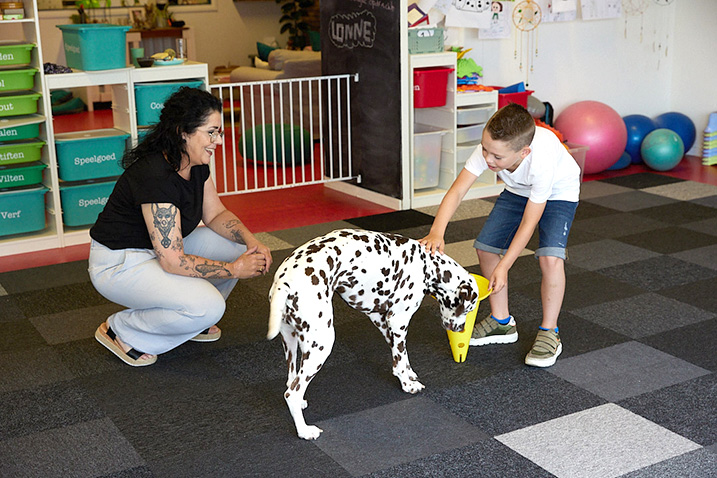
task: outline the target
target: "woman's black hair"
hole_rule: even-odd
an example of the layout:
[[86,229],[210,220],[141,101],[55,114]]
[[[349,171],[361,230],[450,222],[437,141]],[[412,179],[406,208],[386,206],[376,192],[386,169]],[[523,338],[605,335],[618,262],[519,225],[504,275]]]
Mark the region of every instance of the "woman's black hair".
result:
[[164,154],[168,162],[173,166],[175,170],[179,170],[183,159],[187,155],[186,144],[183,134],[192,134],[205,123],[210,115],[215,112],[222,112],[222,106],[221,101],[210,93],[196,88],[182,87],[165,101],[160,117],[159,123],[153,126],[148,133],[139,143],[136,147],[125,152],[122,159],[122,167],[125,169],[135,162],[156,154]]

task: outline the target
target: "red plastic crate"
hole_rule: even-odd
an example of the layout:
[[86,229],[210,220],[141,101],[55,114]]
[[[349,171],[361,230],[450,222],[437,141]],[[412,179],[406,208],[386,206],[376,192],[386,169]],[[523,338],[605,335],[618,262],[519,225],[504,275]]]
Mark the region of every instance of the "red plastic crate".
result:
[[[522,92],[508,93],[498,93],[498,109],[503,107],[510,103],[515,103],[527,108],[527,104],[528,98],[535,90],[526,90]],[[497,91],[503,87],[495,86],[491,86]]]
[[448,80],[449,75],[454,69],[452,68],[433,67],[429,68],[414,69],[414,108],[440,107],[446,104]]

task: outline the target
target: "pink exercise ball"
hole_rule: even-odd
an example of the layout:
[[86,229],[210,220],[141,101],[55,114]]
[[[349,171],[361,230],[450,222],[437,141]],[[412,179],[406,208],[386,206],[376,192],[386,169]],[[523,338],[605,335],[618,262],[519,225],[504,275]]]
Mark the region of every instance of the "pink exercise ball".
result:
[[584,174],[592,174],[604,171],[619,160],[627,145],[627,128],[621,116],[609,106],[597,101],[582,101],[569,106],[559,114],[554,123],[555,128],[562,133],[566,141],[589,146],[586,156],[584,168]]

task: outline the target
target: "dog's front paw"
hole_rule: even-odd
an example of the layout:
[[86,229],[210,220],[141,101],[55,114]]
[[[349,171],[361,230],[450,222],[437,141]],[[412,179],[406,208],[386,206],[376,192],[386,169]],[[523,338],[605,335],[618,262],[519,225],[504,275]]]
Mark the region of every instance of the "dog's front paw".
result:
[[401,383],[403,391],[408,393],[415,394],[423,390],[425,387],[423,384],[416,380],[413,380],[405,382],[402,381]]
[[297,433],[300,438],[307,440],[314,440],[319,437],[323,430],[315,426],[311,425],[307,425],[307,426],[301,429],[297,429]]

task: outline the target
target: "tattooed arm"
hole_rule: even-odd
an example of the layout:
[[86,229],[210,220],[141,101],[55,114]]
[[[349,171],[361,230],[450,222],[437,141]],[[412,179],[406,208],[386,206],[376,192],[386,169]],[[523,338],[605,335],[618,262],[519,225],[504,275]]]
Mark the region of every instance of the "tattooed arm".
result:
[[184,253],[183,240],[181,233],[181,215],[177,207],[169,203],[142,204],[142,211],[154,249],[162,268],[168,272],[186,276],[208,278],[247,278],[259,276],[267,268],[265,258],[260,254],[256,254],[256,247],[251,248],[234,262],[217,261]]

